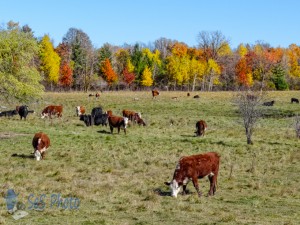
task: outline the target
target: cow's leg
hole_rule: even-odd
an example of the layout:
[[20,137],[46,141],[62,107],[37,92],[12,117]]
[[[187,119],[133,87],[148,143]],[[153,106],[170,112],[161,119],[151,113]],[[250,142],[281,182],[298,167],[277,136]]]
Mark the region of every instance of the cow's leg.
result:
[[194,186],[197,192],[199,197],[201,197],[202,194],[199,189],[198,182],[198,181],[197,177],[193,177],[192,180]]
[[124,128],[124,132],[126,136],[126,128]]
[[113,127],[111,125],[110,128],[111,134],[113,134]]
[[209,196],[215,195],[214,194],[216,190],[216,179],[217,177],[213,174],[212,174],[208,175],[208,176],[210,183],[210,189],[208,195]]
[[118,135],[120,132],[120,125],[118,128]]
[[184,184],[183,186],[183,190],[182,195],[185,195],[186,193],[186,188],[187,184]]

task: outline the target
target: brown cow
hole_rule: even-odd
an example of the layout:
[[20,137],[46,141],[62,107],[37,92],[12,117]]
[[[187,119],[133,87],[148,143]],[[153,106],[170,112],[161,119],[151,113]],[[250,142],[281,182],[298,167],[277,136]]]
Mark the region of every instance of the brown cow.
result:
[[183,194],[186,194],[186,187],[189,181],[192,180],[194,186],[197,192],[199,197],[203,194],[200,192],[198,184],[198,179],[208,176],[210,183],[210,189],[208,193],[208,196],[214,195],[216,191],[217,178],[218,174],[219,168],[220,155],[215,152],[209,152],[207,153],[182,157],[179,161],[174,172],[173,178],[171,182],[165,182],[165,184],[169,186],[171,190],[171,195],[176,198],[180,190],[181,186],[183,186]]
[[157,90],[152,90],[152,92],[153,100],[156,96],[160,95],[159,91]]
[[77,106],[75,107],[76,109],[76,115],[79,116],[85,114],[85,107],[83,106]]
[[57,115],[57,117],[61,117],[62,116],[63,106],[61,105],[50,105],[45,108],[44,109],[41,114],[41,118],[49,117],[51,119],[52,117],[50,116],[55,115],[53,116]]
[[136,118],[134,121],[139,125],[147,126],[146,125],[146,124],[142,118]]
[[139,118],[141,118],[141,113],[139,112],[137,113],[133,111],[127,110],[123,110],[122,113],[123,117],[127,117],[130,121],[134,121],[138,119]]
[[128,122],[128,118],[126,117],[113,116],[109,116],[108,119],[109,124],[111,132],[112,135],[113,131],[113,127],[118,128],[118,135],[120,132],[121,127],[123,130],[124,128],[124,132],[126,135],[126,129]]
[[40,132],[35,134],[32,141],[32,145],[34,149],[33,155],[34,154],[37,161],[41,161],[40,160],[45,158],[46,150],[49,148],[50,144],[50,140],[48,136],[44,133],[42,132]]
[[204,136],[205,134],[206,129],[207,131],[207,125],[205,121],[201,120],[197,122],[196,125],[196,132],[195,130],[196,136]]

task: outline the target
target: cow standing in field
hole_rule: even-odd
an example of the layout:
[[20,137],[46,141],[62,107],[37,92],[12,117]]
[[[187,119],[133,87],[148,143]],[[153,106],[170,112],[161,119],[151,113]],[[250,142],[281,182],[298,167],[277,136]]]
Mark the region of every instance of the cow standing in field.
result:
[[84,115],[86,110],[85,111],[85,107],[83,106],[77,106],[75,107],[76,113],[77,116]]
[[152,90],[152,93],[153,99],[157,97],[156,96],[160,95],[160,94],[158,90]]
[[291,98],[291,103],[295,103],[294,102],[298,104],[299,104],[299,100],[296,98]]
[[46,150],[49,148],[50,144],[50,140],[48,136],[45,133],[41,132],[40,132],[35,134],[32,141],[32,145],[34,149],[34,151],[33,153],[37,161],[40,161],[41,159],[45,159]]
[[17,111],[19,115],[21,120],[22,120],[23,117],[25,121],[27,116],[29,113],[35,113],[34,110],[29,110],[28,106],[27,105],[23,105],[21,106],[16,106],[16,111]]
[[208,176],[210,183],[210,189],[207,196],[211,196],[215,194],[218,174],[219,169],[220,155],[215,152],[208,152],[208,153],[189,156],[181,157],[177,165],[171,182],[165,182],[165,184],[169,186],[171,190],[171,195],[176,198],[180,190],[181,186],[183,186],[183,194],[186,194],[186,187],[189,181],[192,180],[194,186],[197,191],[199,198],[202,194],[199,189],[198,183],[198,179]]
[[196,136],[204,136],[205,134],[206,129],[207,131],[207,125],[205,121],[203,120],[201,120],[197,122],[196,125],[196,130],[195,132]]
[[122,113],[123,117],[127,117],[131,122],[132,120],[132,122],[137,120],[137,119],[141,118],[141,114],[142,113],[128,110],[123,110]]
[[121,127],[123,130],[124,128],[124,132],[126,136],[126,130],[128,123],[128,119],[127,117],[113,116],[109,116],[108,119],[109,124],[110,128],[111,134],[113,134],[113,129],[116,128],[118,129],[118,135],[120,132]]
[[61,105],[50,105],[43,109],[43,110],[41,114],[41,118],[49,117],[51,120],[53,115],[54,116],[57,115],[55,116],[60,117],[62,116],[63,108],[63,106]]
[[274,100],[269,102],[265,102],[264,101],[263,106],[273,106],[275,102]]

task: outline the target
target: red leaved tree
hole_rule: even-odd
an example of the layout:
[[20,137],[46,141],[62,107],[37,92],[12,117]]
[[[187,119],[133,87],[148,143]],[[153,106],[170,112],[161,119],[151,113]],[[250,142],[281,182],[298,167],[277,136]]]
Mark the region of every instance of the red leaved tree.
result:
[[71,87],[71,86],[73,82],[73,72],[71,68],[67,62],[66,61],[62,63],[60,69],[60,77],[59,82],[61,86],[66,87]]
[[128,68],[126,67],[128,66],[126,66],[123,71],[124,80],[126,84],[130,87],[130,86],[135,79],[135,74],[133,72],[129,72]]

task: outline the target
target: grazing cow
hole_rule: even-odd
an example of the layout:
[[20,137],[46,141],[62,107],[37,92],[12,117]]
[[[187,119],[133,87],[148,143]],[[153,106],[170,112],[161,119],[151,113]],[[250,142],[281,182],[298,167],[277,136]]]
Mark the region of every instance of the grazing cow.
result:
[[18,114],[17,110],[10,110],[6,111],[0,112],[0,117],[4,116],[7,117],[11,117]]
[[91,115],[80,115],[80,117],[79,115],[80,121],[84,121],[85,125],[87,126],[91,126],[92,124],[92,119]]
[[97,99],[98,98],[100,97],[100,93],[97,92],[95,95]]
[[157,97],[156,96],[160,95],[160,94],[158,90],[152,90],[152,93],[153,99]]
[[90,97],[94,96],[94,94],[89,94],[89,98]]
[[92,121],[92,125],[97,125],[97,126],[101,124],[102,125],[103,125],[107,126],[107,122],[108,116],[106,113],[103,113],[102,107],[97,107],[93,108],[91,113]]
[[113,116],[109,116],[108,119],[109,124],[110,128],[111,134],[113,134],[113,128],[118,128],[118,135],[120,132],[121,127],[123,130],[124,128],[124,132],[126,136],[126,129],[128,122],[128,118],[126,117]]
[[198,95],[196,95],[192,98],[200,98],[200,96]]
[[79,116],[85,114],[85,107],[83,106],[77,106],[75,107],[76,109],[76,115]]
[[275,102],[274,100],[269,102],[265,102],[264,101],[263,106],[273,106]]
[[190,95],[190,93],[187,93],[187,97],[191,96]]
[[205,134],[206,129],[207,131],[207,125],[205,121],[201,120],[197,122],[196,125],[196,132],[195,130],[196,136],[204,136]]
[[19,115],[21,120],[22,120],[23,117],[25,121],[27,116],[29,113],[35,113],[34,110],[29,110],[27,105],[23,105],[21,106],[16,106],[16,109]]
[[137,113],[133,111],[127,110],[123,110],[122,113],[123,117],[127,117],[130,121],[133,121],[137,119],[137,118],[141,118],[141,113],[139,112]]
[[291,103],[295,103],[294,102],[299,104],[299,100],[296,98],[291,98]]
[[50,105],[43,109],[43,110],[41,114],[41,118],[49,117],[51,119],[53,118],[50,116],[54,116],[56,115],[57,117],[61,117],[62,115],[63,110],[63,106],[61,105]]
[[109,116],[112,116],[113,115],[112,110],[108,110],[107,112],[106,110],[106,114]]
[[33,153],[37,161],[40,161],[41,159],[45,159],[46,150],[49,148],[50,144],[50,140],[48,136],[44,133],[42,132],[38,132],[40,133],[36,133],[33,138],[32,143],[34,150],[34,152]]
[[176,198],[180,190],[181,186],[183,186],[183,195],[186,194],[186,187],[189,181],[192,180],[194,186],[197,192],[199,197],[203,194],[200,192],[198,184],[198,179],[208,176],[210,183],[210,189],[208,193],[208,196],[214,195],[216,191],[217,178],[218,174],[219,168],[220,155],[215,152],[209,152],[207,153],[182,157],[179,161],[174,172],[173,178],[171,182],[165,182],[165,184],[169,186],[171,190],[171,195]]

